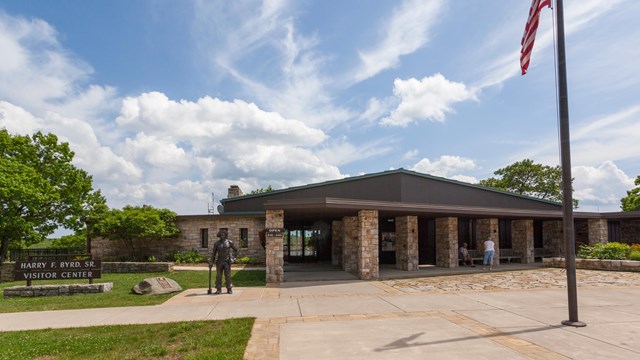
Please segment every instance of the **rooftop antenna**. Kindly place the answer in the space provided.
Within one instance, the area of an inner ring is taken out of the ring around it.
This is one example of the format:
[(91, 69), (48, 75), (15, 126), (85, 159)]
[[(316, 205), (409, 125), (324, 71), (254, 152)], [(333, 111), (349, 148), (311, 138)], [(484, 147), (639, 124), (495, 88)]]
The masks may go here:
[(212, 191), (211, 196), (211, 198), (212, 202), (207, 204), (208, 209), (208, 213), (209, 215), (213, 215), (215, 212), (215, 205), (214, 194)]

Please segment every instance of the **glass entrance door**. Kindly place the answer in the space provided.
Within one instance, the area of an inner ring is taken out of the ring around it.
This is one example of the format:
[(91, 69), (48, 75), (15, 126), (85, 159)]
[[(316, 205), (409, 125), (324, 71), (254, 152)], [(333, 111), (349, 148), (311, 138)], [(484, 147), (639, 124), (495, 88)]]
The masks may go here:
[(283, 250), (284, 250), (284, 260), (291, 263), (310, 262), (315, 262), (317, 259), (317, 243), (320, 230), (291, 229), (285, 232), (285, 238)]

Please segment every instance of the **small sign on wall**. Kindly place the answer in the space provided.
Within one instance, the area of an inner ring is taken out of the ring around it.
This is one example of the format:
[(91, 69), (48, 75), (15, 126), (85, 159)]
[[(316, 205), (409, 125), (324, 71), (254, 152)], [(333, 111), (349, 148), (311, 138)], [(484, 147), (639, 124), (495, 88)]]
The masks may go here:
[(266, 234), (266, 238), (283, 237), (284, 233), (284, 229), (280, 228), (267, 228), (266, 231), (265, 236)]

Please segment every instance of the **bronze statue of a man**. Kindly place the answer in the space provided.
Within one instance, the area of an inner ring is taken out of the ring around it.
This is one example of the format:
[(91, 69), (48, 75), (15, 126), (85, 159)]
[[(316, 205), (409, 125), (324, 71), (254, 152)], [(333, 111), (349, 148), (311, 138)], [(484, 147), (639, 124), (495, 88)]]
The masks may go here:
[(228, 239), (228, 230), (225, 228), (221, 228), (216, 235), (220, 239), (214, 243), (211, 256), (211, 264), (216, 263), (216, 280), (215, 284), (216, 290), (215, 294), (221, 294), (222, 278), (222, 273), (224, 272), (227, 291), (228, 294), (232, 294), (232, 288), (233, 286), (231, 281), (230, 266), (234, 262), (236, 254), (238, 253), (238, 249), (232, 241)]

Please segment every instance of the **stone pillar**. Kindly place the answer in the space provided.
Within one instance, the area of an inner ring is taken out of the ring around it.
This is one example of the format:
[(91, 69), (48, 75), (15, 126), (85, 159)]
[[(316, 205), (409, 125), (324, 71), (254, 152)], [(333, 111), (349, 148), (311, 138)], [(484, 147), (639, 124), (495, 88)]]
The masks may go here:
[(495, 244), (495, 250), (493, 262), (494, 265), (500, 265), (499, 254), (500, 246), (498, 229), (499, 225), (499, 220), (496, 218), (488, 218), (486, 219), (478, 219), (476, 222), (476, 234), (478, 246), (478, 251), (479, 249), (482, 254), (484, 250), (484, 240), (491, 239)]
[(337, 266), (341, 266), (343, 263), (342, 257), (343, 255), (343, 225), (342, 221), (333, 221), (332, 224), (332, 265)]
[(454, 217), (448, 217), (446, 218), (436, 218), (436, 266), (448, 268), (458, 267), (458, 219)]
[(514, 220), (512, 223), (512, 240), (513, 250), (521, 254), (522, 256), (522, 263), (534, 263), (534, 239), (533, 220)]
[(547, 255), (548, 254), (552, 256), (564, 256), (563, 223), (562, 221), (558, 220), (554, 221), (543, 221), (543, 240), (544, 254)]
[(348, 217), (344, 217), (342, 221), (343, 226), (342, 237), (343, 241), (342, 254), (342, 270), (356, 274), (358, 264), (357, 260), (358, 222), (358, 218), (354, 216), (350, 216)]
[(419, 262), (418, 251), (418, 220), (416, 216), (404, 216), (395, 218), (396, 242), (396, 268), (400, 270), (411, 271), (417, 271)]
[(379, 239), (378, 214), (378, 210), (362, 210), (358, 212), (358, 241), (357, 245), (358, 255), (358, 277), (364, 280), (379, 279)]
[[(266, 280), (267, 284), (281, 284), (284, 280), (284, 271), (283, 267), (284, 263), (283, 256), (283, 236), (271, 237), (266, 238)], [(266, 210), (266, 228), (284, 228), (284, 210)]]
[(592, 246), (599, 243), (608, 243), (608, 221), (605, 219), (588, 219), (588, 245)]

